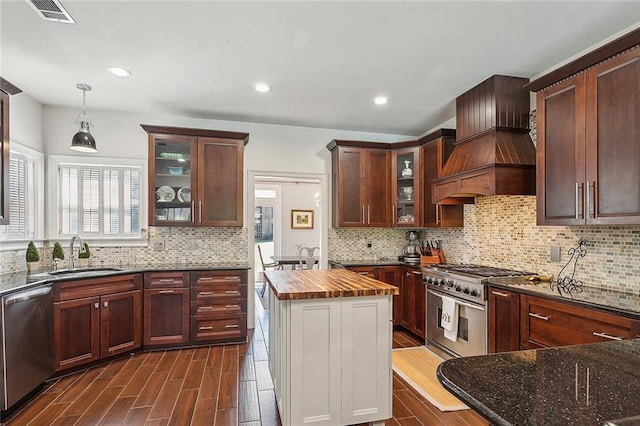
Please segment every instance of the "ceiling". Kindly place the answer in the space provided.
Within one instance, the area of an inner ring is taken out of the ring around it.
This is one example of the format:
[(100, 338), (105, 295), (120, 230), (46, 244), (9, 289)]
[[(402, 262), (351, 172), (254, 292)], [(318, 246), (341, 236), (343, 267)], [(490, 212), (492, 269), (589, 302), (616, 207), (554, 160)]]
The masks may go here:
[[(261, 1), (128, 1), (60, 0), (77, 24), (43, 21), (24, 0), (0, 0), (0, 74), (41, 104), (81, 108), (82, 96), (75, 83), (81, 82), (93, 85), (93, 91), (87, 94), (87, 109), (157, 113), (188, 117), (307, 126), (417, 136), (455, 116), (455, 97), (496, 73), (530, 78), (621, 31), (640, 24), (640, 1), (469, 1), (390, 1), (291, 1), (283, 2)], [(126, 80), (106, 73), (106, 66), (119, 65), (134, 73)], [(270, 93), (254, 92), (252, 84), (262, 80), (274, 87)], [(390, 97), (386, 106), (374, 105), (371, 99), (380, 94)]]

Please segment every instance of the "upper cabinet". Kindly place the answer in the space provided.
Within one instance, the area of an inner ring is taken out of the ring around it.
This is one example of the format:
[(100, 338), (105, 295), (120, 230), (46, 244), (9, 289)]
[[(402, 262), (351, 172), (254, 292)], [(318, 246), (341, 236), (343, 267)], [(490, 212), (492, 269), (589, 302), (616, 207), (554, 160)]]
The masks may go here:
[(248, 134), (244, 133), (197, 129), (141, 125), (149, 135), (149, 225), (162, 226), (243, 226), (243, 168), (244, 146), (248, 141)]
[(640, 104), (640, 47), (636, 46), (599, 63), (556, 84), (538, 91), (537, 98), (538, 123), (537, 168), (537, 221), (539, 225), (557, 225), (640, 224)]
[(400, 148), (392, 150), (392, 159), (391, 163), (392, 167), (391, 191), (392, 205), (392, 225), (399, 227), (414, 227), (419, 226), (420, 219), (421, 195), (423, 185), (420, 178), (421, 164), (420, 151), (419, 147), (414, 146), (412, 147)]
[(9, 95), (14, 95), (22, 91), (1, 77), (0, 76), (0, 225), (4, 225), (9, 224), (9, 159), (10, 155), (9, 108)]
[(334, 140), (327, 147), (332, 153), (332, 222), (334, 227), (387, 227), (391, 226), (390, 190), (391, 186), (390, 167), (391, 152), (383, 144), (353, 141), (342, 141)]

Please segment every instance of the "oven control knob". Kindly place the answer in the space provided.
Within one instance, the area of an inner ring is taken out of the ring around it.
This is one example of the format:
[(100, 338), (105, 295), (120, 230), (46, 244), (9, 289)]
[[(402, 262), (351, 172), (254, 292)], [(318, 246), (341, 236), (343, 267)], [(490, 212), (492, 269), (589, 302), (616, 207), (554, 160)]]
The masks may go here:
[(477, 289), (472, 289), (470, 293), (471, 296), (475, 297), (479, 297), (480, 295), (480, 294)]
[(464, 291), (463, 290), (462, 286), (459, 285), (455, 287), (455, 291), (460, 292)]
[(426, 280), (427, 283), (430, 284), (434, 283), (436, 281), (432, 278), (434, 277), (427, 277)]
[(466, 294), (470, 294), (470, 289), (467, 287), (466, 286), (463, 290), (463, 293)]
[[(446, 283), (447, 287), (452, 288), (453, 288), (455, 284), (453, 280), (448, 280)], [(444, 284), (444, 279), (443, 281), (443, 286)]]
[(445, 280), (443, 279), (436, 279), (435, 282), (436, 285), (440, 286), (444, 286), (445, 284)]

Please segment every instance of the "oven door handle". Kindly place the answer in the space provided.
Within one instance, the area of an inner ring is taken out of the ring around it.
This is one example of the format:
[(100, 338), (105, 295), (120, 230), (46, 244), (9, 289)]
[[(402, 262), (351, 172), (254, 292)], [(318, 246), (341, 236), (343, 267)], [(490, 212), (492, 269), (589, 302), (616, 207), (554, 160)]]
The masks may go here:
[[(487, 310), (482, 306), (478, 306), (456, 300), (456, 304), (463, 306), (482, 311), (483, 311)], [(427, 292), (435, 296), (442, 298), (443, 297), (439, 294), (431, 290), (427, 290)]]

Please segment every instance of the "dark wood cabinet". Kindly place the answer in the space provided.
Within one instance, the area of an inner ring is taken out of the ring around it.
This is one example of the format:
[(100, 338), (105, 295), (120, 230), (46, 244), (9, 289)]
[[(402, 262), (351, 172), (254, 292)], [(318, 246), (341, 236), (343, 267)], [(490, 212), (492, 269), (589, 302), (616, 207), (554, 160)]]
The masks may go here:
[(400, 266), (393, 266), (353, 266), (347, 267), (347, 269), (367, 277), (372, 278), (397, 287), (399, 288), (399, 294), (393, 296), (393, 323), (400, 326), (402, 323), (404, 313), (403, 304), (403, 282), (401, 273), (402, 269)]
[(243, 226), (243, 169), (244, 147), (248, 140), (248, 133), (243, 133), (196, 129), (141, 125), (149, 135), (149, 225), (184, 226)]
[(538, 92), (537, 97), (538, 124), (537, 137), (537, 220), (539, 225), (563, 225), (640, 224), (640, 161), (640, 146), (637, 142), (640, 138), (640, 105), (637, 100), (640, 95), (640, 47), (636, 47), (590, 68), (563, 81)]
[(383, 148), (362, 147), (368, 142), (334, 141), (329, 146), (332, 153), (332, 188), (333, 204), (332, 221), (334, 227), (391, 227), (391, 214), (390, 191), (391, 186), (390, 169), (390, 150)]
[(413, 227), (420, 226), (421, 209), (423, 188), (422, 179), (420, 179), (421, 163), (420, 148), (415, 146), (409, 146), (411, 147), (399, 148), (392, 150), (391, 171), (392, 226), (399, 227)]
[(425, 286), (422, 280), (422, 271), (418, 268), (402, 267), (402, 317), (400, 323), (405, 328), (424, 339), (426, 336), (426, 299)]
[(488, 352), (493, 353), (511, 351), (515, 351), (520, 349), (520, 293), (489, 287), (488, 294)]
[(190, 340), (194, 343), (214, 342), (241, 342), (246, 341), (247, 333), (247, 286), (248, 272), (244, 270), (227, 270), (223, 271), (201, 271), (191, 272)]
[(8, 225), (10, 220), (9, 215), (9, 180), (10, 136), (10, 116), (9, 95), (14, 95), (20, 93), (20, 89), (16, 87), (6, 80), (0, 77), (0, 225)]
[(421, 180), (424, 184), (421, 193), (420, 225), (426, 227), (460, 227), (464, 226), (463, 205), (470, 202), (467, 198), (449, 198), (438, 204), (434, 202), (432, 186), (434, 180), (441, 176), (442, 167), (448, 158), (453, 148), (455, 141), (455, 130), (449, 129), (442, 129), (420, 139), (422, 163), (421, 171), (422, 175)]
[(520, 340), (521, 348), (528, 349), (599, 342), (635, 338), (640, 334), (640, 321), (634, 319), (556, 301), (531, 295), (520, 294)]
[(62, 370), (114, 355), (134, 350), (141, 347), (142, 339), (142, 308), (141, 285), (142, 278), (139, 274), (63, 282), (54, 287), (54, 351), (56, 370)]
[(144, 346), (158, 346), (182, 344), (189, 342), (190, 336), (190, 289), (189, 272), (154, 272), (144, 274), (144, 333), (143, 340)]

